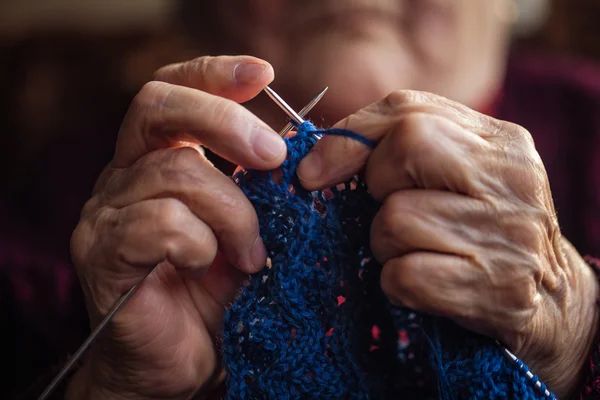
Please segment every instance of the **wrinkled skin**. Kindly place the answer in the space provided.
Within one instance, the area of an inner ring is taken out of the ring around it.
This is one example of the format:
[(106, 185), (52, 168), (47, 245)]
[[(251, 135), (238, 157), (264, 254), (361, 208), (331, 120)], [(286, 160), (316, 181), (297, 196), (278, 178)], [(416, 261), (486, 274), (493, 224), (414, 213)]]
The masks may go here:
[[(392, 302), (450, 318), (468, 328), (499, 339), (524, 360), (560, 395), (573, 391), (591, 343), (597, 318), (594, 305), (597, 289), (593, 275), (559, 230), (544, 169), (528, 133), (523, 128), (488, 117), (440, 97), (420, 92), (398, 91), (339, 122), (338, 126), (354, 130), (381, 143), (371, 152), (346, 138), (324, 138), (300, 165), (298, 175), (308, 189), (323, 188), (362, 171), (373, 196), (384, 204), (373, 225), (371, 247), (383, 266), (383, 289)], [(232, 301), (248, 275), (265, 263), (265, 250), (258, 236), (257, 218), (249, 202), (229, 179), (212, 167), (193, 143), (200, 143), (242, 166), (265, 169), (278, 167), (286, 156), (282, 140), (256, 117), (231, 100), (166, 82), (151, 82), (137, 96), (123, 124), (113, 161), (104, 171), (74, 233), (72, 248), (93, 323), (97, 323), (117, 298), (156, 264), (160, 264), (116, 319), (70, 387), (74, 399), (84, 394), (89, 398), (145, 398), (185, 398), (196, 391), (206, 391), (221, 377), (215, 339), (220, 328), (226, 305)], [(250, 84), (235, 83), (231, 77), (239, 58), (224, 57), (197, 60), (158, 71), (161, 79), (226, 94), (237, 100), (254, 95), (273, 76), (270, 68)]]
[[(103, 172), (73, 234), (71, 248), (93, 325), (97, 323), (119, 296), (154, 268), (152, 274), (91, 350), (85, 364), (70, 382), (69, 399), (185, 399), (196, 393), (208, 395), (222, 379), (216, 338), (226, 309), (249, 275), (261, 268), (266, 258), (254, 210), (238, 188), (207, 161), (199, 144), (241, 167), (271, 170), (281, 165), (287, 153), (283, 142), (270, 127), (273, 105), (256, 95), (270, 82), (292, 103), (305, 102), (324, 86), (331, 88), (315, 112), (329, 124), (351, 129), (380, 143), (372, 152), (343, 137), (325, 137), (299, 167), (299, 175), (307, 189), (323, 188), (361, 172), (375, 198), (384, 203), (372, 226), (371, 247), (383, 266), (383, 289), (392, 302), (450, 318), (467, 328), (497, 338), (523, 359), (560, 398), (573, 397), (597, 327), (597, 280), (558, 227), (545, 170), (526, 129), (472, 111), (485, 105), (501, 82), (507, 26), (491, 3), (478, 0), (433, 0), (305, 1), (279, 0), (253, 4), (241, 1), (236, 9), (223, 5), (219, 15), (237, 48), (260, 57), (206, 57), (162, 68), (134, 99), (122, 125), (113, 159)], [(318, 24), (320, 29), (297, 29), (300, 24)], [(249, 109), (239, 104), (254, 99)]]
[(522, 358), (562, 398), (571, 394), (594, 339), (598, 317), (595, 302), (598, 291), (595, 275), (560, 231), (544, 166), (527, 131), (520, 126), (491, 118), (441, 97), (422, 92), (397, 91), (335, 125), (358, 132), (380, 143), (372, 152), (350, 139), (329, 137), (322, 139), (300, 164), (298, 174), (304, 186), (310, 189), (324, 188), (344, 180), (361, 170), (371, 195), (384, 204), (372, 224), (371, 247), (375, 256), (382, 265), (382, 288), (393, 303), (449, 318), (468, 329), (497, 339)]
[[(114, 319), (110, 331), (92, 348), (90, 360), (71, 384), (71, 396), (77, 398), (184, 398), (219, 379), (218, 359), (214, 339), (220, 329), (226, 305), (232, 301), (247, 276), (264, 265), (266, 252), (258, 231), (257, 217), (250, 203), (233, 182), (210, 164), (197, 144), (201, 144), (239, 165), (260, 169), (271, 169), (281, 165), (286, 155), (285, 143), (267, 125), (233, 100), (244, 101), (256, 95), (274, 76), (271, 66), (249, 57), (222, 57), (218, 59), (206, 58), (164, 68), (157, 73), (157, 81), (148, 83), (134, 99), (122, 125), (113, 159), (99, 178), (92, 197), (84, 207), (81, 220), (72, 237), (72, 253), (86, 297), (92, 324), (96, 324), (120, 295), (140, 280), (150, 269), (159, 264), (128, 304)], [(241, 64), (250, 64), (250, 72), (258, 66), (258, 76), (240, 73)]]

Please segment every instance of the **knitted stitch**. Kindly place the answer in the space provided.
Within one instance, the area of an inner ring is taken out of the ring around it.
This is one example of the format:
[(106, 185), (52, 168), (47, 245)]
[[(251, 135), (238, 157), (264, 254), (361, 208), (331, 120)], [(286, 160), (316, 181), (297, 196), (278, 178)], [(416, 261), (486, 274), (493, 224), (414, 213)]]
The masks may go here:
[(228, 374), (227, 399), (424, 399), (431, 398), (454, 399), (547, 399), (518, 366), (506, 358), (501, 347), (491, 340), (467, 331), (447, 320), (419, 314), (411, 310), (391, 306), (380, 288), (381, 267), (373, 257), (369, 245), (370, 224), (381, 205), (372, 199), (363, 183), (352, 180), (329, 190), (310, 192), (302, 188), (295, 174), (297, 165), (313, 146), (320, 135), (333, 134), (348, 136), (367, 145), (375, 144), (355, 133), (341, 130), (318, 130), (308, 121), (298, 127), (297, 135), (287, 139), (288, 157), (282, 167), (283, 177), (277, 183), (272, 180), (272, 173), (249, 170), (238, 173), (234, 179), (256, 209), (261, 233), (271, 261), (261, 272), (255, 274), (226, 314), (222, 336), (224, 364)]

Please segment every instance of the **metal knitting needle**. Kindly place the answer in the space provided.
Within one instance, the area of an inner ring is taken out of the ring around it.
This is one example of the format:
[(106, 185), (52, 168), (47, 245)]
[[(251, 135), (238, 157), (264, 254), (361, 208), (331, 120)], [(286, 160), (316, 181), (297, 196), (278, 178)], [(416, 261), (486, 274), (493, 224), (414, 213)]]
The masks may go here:
[[(298, 124), (301, 124), (305, 121), (301, 118), (310, 111), (323, 96), (328, 89), (328, 87), (325, 88), (315, 96), (315, 98), (300, 111), (301, 117), (275, 92), (271, 88), (267, 86), (265, 89), (265, 91), (274, 102), (292, 119)], [(289, 122), (280, 133), (280, 137), (285, 137), (285, 134), (294, 126)], [(356, 182), (360, 182), (359, 174), (355, 174), (353, 178)], [(317, 139), (321, 139), (321, 134), (313, 134)]]
[[(521, 369), (522, 367), (518, 362), (518, 358), (511, 352), (505, 347), (500, 344), (500, 342), (496, 341), (497, 344), (502, 347), (505, 355), (508, 359), (516, 363)], [(539, 380), (534, 380), (534, 376), (530, 371), (526, 371), (526, 376), (540, 389), (542, 388), (541, 384)], [(546, 397), (551, 397), (551, 392), (550, 394), (549, 390), (545, 389), (543, 392)]]
[(67, 375), (70, 371), (77, 363), (86, 351), (95, 340), (99, 334), (103, 331), (114, 317), (130, 299), (141, 285), (152, 270), (150, 270), (137, 284), (119, 298), (105, 317), (89, 336), (76, 352), (71, 359), (62, 369), (39, 397), (38, 400), (45, 400), (51, 394)]
[[(328, 87), (326, 87), (320, 91), (305, 107), (298, 112), (301, 117), (305, 117), (306, 114), (318, 103), (328, 90)], [(285, 137), (287, 134), (294, 126), (291, 122), (287, 122), (289, 123), (279, 132), (279, 137)]]
[(287, 114), (290, 119), (291, 119), (299, 125), (305, 122), (303, 118), (290, 106), (274, 91), (268, 86), (264, 90), (271, 99)]
[[(110, 311), (84, 342), (65, 366), (61, 370), (40, 396), (37, 400), (45, 400), (56, 388), (64, 379), (74, 366), (75, 366), (97, 337), (108, 325), (117, 314), (125, 305), (141, 285), (151, 271), (145, 277), (117, 300)], [(265, 90), (270, 97), (284, 110), (289, 117), (299, 124), (304, 122), (301, 116), (296, 113), (280, 96), (268, 87)], [(314, 99), (299, 112), (304, 116), (317, 104), (326, 92), (328, 88), (326, 87), (313, 98)], [(283, 137), (294, 127), (289, 122), (284, 129), (278, 134)]]
[[(287, 115), (298, 124), (302, 124), (304, 121), (301, 116), (297, 113), (276, 93), (268, 86), (264, 90)], [(501, 345), (497, 340), (496, 343), (502, 347), (505, 355), (511, 360), (516, 363), (519, 359), (505, 347)], [(534, 380), (534, 375), (528, 370), (525, 375), (540, 389), (542, 388), (541, 383)], [(320, 92), (310, 104), (305, 107), (312, 106), (318, 102), (327, 89), (326, 87), (322, 92)], [(291, 127), (286, 126), (280, 135), (283, 136)], [(551, 394), (547, 389), (543, 392), (546, 397), (550, 397)], [(354, 179), (358, 180), (358, 176), (355, 174)], [(304, 109), (300, 112), (303, 113)]]

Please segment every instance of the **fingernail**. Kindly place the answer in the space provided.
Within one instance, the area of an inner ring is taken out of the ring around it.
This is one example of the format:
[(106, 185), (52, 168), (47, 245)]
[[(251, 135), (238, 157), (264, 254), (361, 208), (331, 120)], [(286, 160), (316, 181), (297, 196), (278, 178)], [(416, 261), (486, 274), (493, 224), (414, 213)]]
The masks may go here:
[(265, 266), (265, 263), (267, 258), (267, 254), (266, 249), (262, 240), (262, 239), (258, 236), (252, 248), (251, 253), (251, 261), (253, 265), (257, 270)]
[(301, 162), (298, 167), (297, 172), (298, 177), (302, 180), (306, 182), (310, 182), (318, 180), (321, 176), (322, 172), (322, 156), (318, 150), (314, 150), (307, 155)]
[(256, 155), (262, 159), (268, 162), (280, 157), (286, 152), (286, 146), (284, 141), (276, 134), (270, 131), (259, 128), (255, 134), (255, 138), (253, 142), (253, 149)]
[(266, 65), (258, 63), (247, 63), (245, 64), (239, 64), (234, 68), (233, 73), (234, 81), (238, 83), (245, 84), (251, 84), (255, 82), (262, 76), (266, 69)]

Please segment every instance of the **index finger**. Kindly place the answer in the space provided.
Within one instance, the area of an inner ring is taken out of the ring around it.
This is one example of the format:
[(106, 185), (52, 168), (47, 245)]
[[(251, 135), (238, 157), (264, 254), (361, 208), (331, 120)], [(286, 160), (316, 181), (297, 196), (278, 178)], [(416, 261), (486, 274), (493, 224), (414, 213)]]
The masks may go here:
[[(463, 105), (430, 93), (406, 90), (399, 90), (351, 115), (336, 124), (334, 128), (348, 129), (376, 142), (380, 142), (385, 137), (395, 131), (397, 125), (401, 123), (408, 116), (416, 113), (430, 115), (447, 119), (462, 127), (483, 137), (489, 132), (497, 131), (498, 127), (488, 126), (496, 121), (474, 111)], [(351, 138), (336, 136), (324, 136), (308, 155), (303, 159), (298, 168), (298, 177), (306, 189), (312, 190), (330, 187), (351, 177), (364, 167), (372, 153), (372, 149)], [(378, 148), (384, 145), (380, 144)]]
[(163, 67), (156, 71), (154, 75), (155, 80), (196, 89), (240, 103), (250, 100), (254, 97), (267, 85), (274, 79), (274, 72), (272, 66), (267, 62), (258, 58), (249, 56), (204, 56), (189, 61), (171, 64)]
[[(273, 77), (272, 73), (246, 84), (239, 83), (240, 77), (235, 78), (237, 69), (245, 67), (238, 64), (239, 58), (223, 57), (213, 57), (204, 62), (195, 62), (167, 67), (156, 74), (160, 78), (187, 85), (191, 87), (157, 81), (147, 83), (134, 99), (121, 126), (112, 165), (116, 168), (126, 168), (150, 151), (173, 146), (178, 142), (186, 141), (205, 145), (215, 153), (232, 162), (247, 168), (272, 169), (280, 165), (286, 154), (286, 144), (269, 126), (245, 108), (233, 101), (220, 95), (227, 94), (239, 100), (248, 100), (262, 90)], [(256, 58), (251, 58), (251, 64), (256, 62)], [(215, 92), (210, 93), (199, 88)]]

